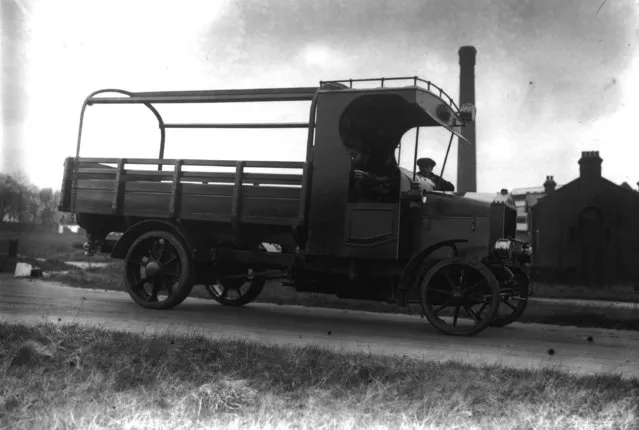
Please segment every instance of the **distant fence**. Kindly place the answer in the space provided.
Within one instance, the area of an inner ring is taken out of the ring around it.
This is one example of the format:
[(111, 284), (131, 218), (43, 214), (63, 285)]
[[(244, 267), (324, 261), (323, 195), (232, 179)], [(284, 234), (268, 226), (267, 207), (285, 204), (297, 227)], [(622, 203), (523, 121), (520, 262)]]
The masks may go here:
[(629, 273), (617, 274), (613, 277), (608, 276), (601, 279), (599, 283), (593, 282), (586, 282), (583, 278), (573, 271), (554, 268), (542, 267), (533, 265), (531, 268), (531, 277), (533, 281), (545, 283), (581, 286), (589, 286), (593, 288), (605, 289), (612, 286), (621, 285), (632, 285), (635, 291), (639, 291), (639, 271), (633, 273), (629, 271)]
[(76, 234), (83, 235), (85, 231), (77, 226), (68, 226), (68, 227), (57, 224), (47, 225), (42, 224), (22, 223), (5, 222), (0, 224), (0, 232), (5, 233), (5, 232), (16, 233), (58, 233), (75, 235)]

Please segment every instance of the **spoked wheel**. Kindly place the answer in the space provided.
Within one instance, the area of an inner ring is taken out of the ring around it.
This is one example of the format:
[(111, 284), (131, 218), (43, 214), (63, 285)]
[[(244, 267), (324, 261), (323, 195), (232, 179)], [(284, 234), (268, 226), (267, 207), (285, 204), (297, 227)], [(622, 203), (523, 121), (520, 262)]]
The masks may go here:
[(260, 277), (252, 277), (253, 270), (247, 269), (247, 276), (242, 278), (222, 279), (213, 284), (204, 285), (206, 290), (212, 299), (223, 305), (240, 307), (245, 305), (256, 299), (264, 288), (266, 280)]
[(189, 294), (194, 285), (192, 262), (186, 247), (176, 235), (163, 231), (153, 231), (141, 235), (130, 248), (126, 258), (125, 272), (126, 286), (128, 292), (135, 302), (144, 308), (161, 310), (173, 308), (183, 302)]
[(501, 282), (500, 305), (497, 313), (491, 321), (490, 326), (503, 327), (519, 319), (527, 306), (529, 290), (529, 278), (527, 274), (519, 270), (513, 271), (506, 269), (509, 273), (506, 273), (507, 278)]
[[(253, 276), (253, 273), (260, 270), (257, 268), (249, 267), (248, 265), (235, 263), (231, 260), (227, 260), (222, 264), (221, 269), (214, 283), (210, 283), (205, 285), (206, 290), (212, 299), (223, 305), (239, 307), (247, 304), (255, 300), (262, 291), (265, 285), (266, 281), (265, 277)], [(266, 252), (266, 250), (261, 244), (258, 248), (259, 251)], [(230, 244), (231, 249), (236, 247), (232, 244)]]
[(427, 319), (435, 328), (444, 333), (457, 336), (473, 336), (487, 327), (499, 308), (499, 284), (496, 278), (485, 265), (477, 261), (454, 258), (438, 262), (428, 269), (421, 283), (420, 299), (423, 312)]

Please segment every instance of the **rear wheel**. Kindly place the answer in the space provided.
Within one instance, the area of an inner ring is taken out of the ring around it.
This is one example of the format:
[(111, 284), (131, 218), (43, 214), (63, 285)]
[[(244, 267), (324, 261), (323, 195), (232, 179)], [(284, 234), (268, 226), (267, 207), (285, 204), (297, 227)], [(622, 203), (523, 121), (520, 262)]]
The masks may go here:
[(423, 312), (430, 323), (438, 330), (448, 335), (461, 336), (471, 336), (475, 335), (487, 327), (498, 310), (499, 302), (499, 284), (496, 278), (484, 264), (471, 260), (453, 258), (438, 262), (430, 267), (421, 281), (420, 290), (420, 299)]
[(193, 266), (192, 261), (186, 247), (177, 235), (164, 231), (152, 231), (143, 234), (133, 243), (127, 254), (125, 262), (125, 282), (127, 291), (136, 303), (144, 308), (160, 310), (171, 309), (184, 301), (191, 291), (194, 285)]
[(243, 306), (255, 300), (262, 291), (265, 285), (265, 279), (258, 277), (252, 278), (252, 270), (248, 269), (246, 277), (231, 279), (223, 279), (211, 284), (205, 285), (205, 288), (211, 298), (221, 304), (228, 306)]
[[(260, 294), (265, 286), (266, 278), (258, 276), (253, 276), (254, 272), (260, 271), (260, 267), (252, 267), (248, 265), (235, 263), (231, 260), (227, 260), (222, 264), (214, 282), (206, 284), (205, 288), (211, 298), (221, 304), (227, 306), (241, 307), (255, 300)], [(267, 252), (261, 244), (258, 249), (263, 252)], [(230, 247), (235, 248), (231, 243)]]

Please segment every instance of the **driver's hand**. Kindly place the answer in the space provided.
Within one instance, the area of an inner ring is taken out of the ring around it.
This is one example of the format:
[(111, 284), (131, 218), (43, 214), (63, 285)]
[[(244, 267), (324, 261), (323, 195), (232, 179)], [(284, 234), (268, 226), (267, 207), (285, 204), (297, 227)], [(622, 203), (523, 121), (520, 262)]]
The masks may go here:
[(354, 170), (353, 172), (355, 179), (360, 180), (360, 181), (365, 179), (368, 175), (367, 173), (361, 170)]

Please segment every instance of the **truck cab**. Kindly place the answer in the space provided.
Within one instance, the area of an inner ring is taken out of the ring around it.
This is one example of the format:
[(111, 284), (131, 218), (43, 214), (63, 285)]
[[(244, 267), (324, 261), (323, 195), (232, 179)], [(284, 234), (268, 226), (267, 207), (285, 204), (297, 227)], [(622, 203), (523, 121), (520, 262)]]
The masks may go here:
[[(348, 258), (406, 259), (424, 243), (415, 239), (410, 212), (421, 206), (421, 191), (430, 191), (437, 194), (428, 184), (420, 186), (420, 179), (415, 176), (415, 162), (412, 174), (399, 166), (395, 154), (405, 133), (412, 129), (422, 127), (443, 127), (459, 138), (462, 144), (469, 144), (460, 133), (465, 121), (474, 120), (474, 106), (464, 106), (463, 110), (457, 107), (454, 101), (432, 83), (415, 78), (407, 80), (408, 85), (384, 87), (362, 89), (352, 88), (351, 81), (332, 81), (321, 86), (318, 92), (316, 133), (312, 149), (313, 178), (310, 192), (309, 237), (307, 252), (313, 255), (335, 255)], [(355, 172), (363, 170), (369, 180), (358, 178)], [(384, 178), (375, 183), (373, 178)], [(401, 230), (412, 231), (403, 234)]]

